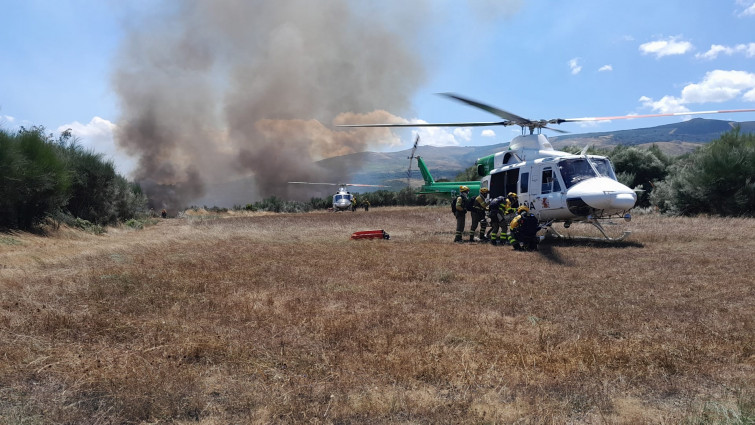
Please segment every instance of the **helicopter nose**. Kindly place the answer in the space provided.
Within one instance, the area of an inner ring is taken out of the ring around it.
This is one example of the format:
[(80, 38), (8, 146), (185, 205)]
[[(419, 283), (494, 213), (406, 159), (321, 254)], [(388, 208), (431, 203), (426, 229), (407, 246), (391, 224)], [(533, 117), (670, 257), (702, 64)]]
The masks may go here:
[(569, 198), (579, 198), (590, 207), (599, 210), (607, 210), (622, 211), (631, 209), (636, 204), (637, 196), (632, 189), (612, 179), (605, 177), (598, 177), (581, 182), (570, 189), (568, 195)]
[(611, 209), (626, 210), (631, 209), (635, 205), (637, 198), (636, 194), (634, 192), (630, 193), (617, 193), (611, 201), (610, 207)]

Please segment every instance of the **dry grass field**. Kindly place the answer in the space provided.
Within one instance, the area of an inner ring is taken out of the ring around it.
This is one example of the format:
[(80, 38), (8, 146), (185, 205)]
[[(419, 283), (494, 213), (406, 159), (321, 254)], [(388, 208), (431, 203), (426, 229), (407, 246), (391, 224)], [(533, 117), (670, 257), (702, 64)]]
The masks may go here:
[[(641, 215), (627, 226), (635, 232), (623, 243), (546, 242), (539, 252), (517, 252), (508, 247), (452, 243), (454, 222), (446, 207), (380, 208), (352, 213), (198, 215), (166, 220), (142, 230), (116, 228), (101, 237), (64, 228), (44, 237), (26, 234), (0, 234), (0, 424), (119, 423), (399, 423), (636, 424), (753, 423), (755, 416), (755, 219), (681, 218)], [(352, 231), (386, 229), (392, 240), (351, 241)], [(571, 231), (588, 230), (586, 225), (573, 225)]]

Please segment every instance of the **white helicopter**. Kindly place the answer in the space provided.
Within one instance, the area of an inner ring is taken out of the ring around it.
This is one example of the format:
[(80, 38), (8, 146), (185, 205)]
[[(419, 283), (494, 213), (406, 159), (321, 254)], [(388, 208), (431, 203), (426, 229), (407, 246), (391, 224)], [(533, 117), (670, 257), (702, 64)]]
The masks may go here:
[(754, 112), (755, 109), (711, 111), (622, 116), (540, 120), (530, 120), (491, 106), (450, 93), (441, 94), (496, 115), (504, 120), (491, 122), (434, 123), (418, 124), (367, 124), (343, 125), (339, 127), (456, 127), (505, 125), (519, 125), (523, 134), (513, 139), (506, 150), (476, 160), (478, 175), (482, 177), (480, 187), (489, 189), (489, 198), (493, 198), (513, 192), (517, 194), (520, 204), (527, 205), (553, 236), (561, 236), (551, 225), (555, 222), (562, 222), (566, 229), (574, 222), (585, 222), (594, 225), (607, 240), (622, 240), (631, 233), (626, 231), (618, 238), (609, 237), (600, 221), (620, 217), (629, 222), (631, 218), (630, 210), (636, 205), (637, 197), (634, 190), (617, 181), (611, 162), (606, 157), (586, 154), (587, 147), (578, 155), (555, 150), (545, 135), (541, 134), (542, 128), (564, 134), (568, 132), (547, 126), (569, 122), (597, 121), (738, 112)]
[(326, 183), (304, 182), (287, 182), (291, 184), (326, 185), (334, 186), (338, 186), (338, 190), (333, 196), (332, 208), (334, 212), (350, 210), (354, 211), (353, 204), (354, 195), (347, 191), (346, 187), (350, 186), (359, 187), (388, 187), (381, 185), (353, 184), (354, 183)]

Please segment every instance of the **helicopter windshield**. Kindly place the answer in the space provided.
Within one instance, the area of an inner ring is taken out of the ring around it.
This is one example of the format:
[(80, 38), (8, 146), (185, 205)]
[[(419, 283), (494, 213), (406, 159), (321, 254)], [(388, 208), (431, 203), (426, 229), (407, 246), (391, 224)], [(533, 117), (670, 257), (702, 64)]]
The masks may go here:
[(335, 197), (335, 201), (346, 200), (350, 201), (351, 197), (351, 195), (336, 195)]
[[(558, 166), (567, 189), (579, 182), (590, 178), (597, 177), (593, 169), (585, 158), (577, 158), (573, 159), (566, 159), (559, 162)], [(610, 162), (607, 158), (590, 158), (590, 161), (602, 176), (616, 180), (616, 178)]]

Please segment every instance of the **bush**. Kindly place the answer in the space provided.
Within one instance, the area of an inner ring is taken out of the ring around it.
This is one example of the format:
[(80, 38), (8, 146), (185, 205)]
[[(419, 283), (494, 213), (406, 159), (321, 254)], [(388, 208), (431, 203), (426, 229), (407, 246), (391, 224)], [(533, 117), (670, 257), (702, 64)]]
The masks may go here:
[(70, 177), (65, 163), (59, 156), (55, 147), (44, 135), (44, 128), (34, 127), (28, 131), (22, 126), (18, 134), (12, 134), (0, 129), (0, 226), (6, 228), (30, 229), (43, 221), (49, 214), (64, 208), (69, 197)]
[(639, 188), (643, 190), (638, 195), (637, 207), (646, 207), (650, 205), (650, 196), (656, 183), (663, 180), (667, 174), (667, 166), (670, 161), (657, 147), (649, 149), (641, 149), (634, 147), (629, 147), (620, 145), (615, 147), (608, 156), (614, 165), (618, 180), (631, 188)]
[(45, 135), (44, 128), (35, 126), (30, 129), (22, 128), (15, 134), (0, 129), (0, 228), (29, 230), (38, 225), (47, 217), (68, 214), (99, 226), (110, 224), (136, 217), (144, 212), (146, 205), (146, 197), (139, 187), (116, 173), (112, 162), (104, 160), (100, 154), (85, 150), (71, 136), (70, 130), (63, 132), (57, 141), (51, 135)]
[(662, 211), (675, 212), (686, 215), (691, 215), (704, 213), (731, 216), (755, 216), (755, 134), (741, 134), (740, 129), (736, 128), (730, 132), (724, 133), (720, 138), (697, 150), (674, 165), (666, 182), (657, 188), (652, 200)]

